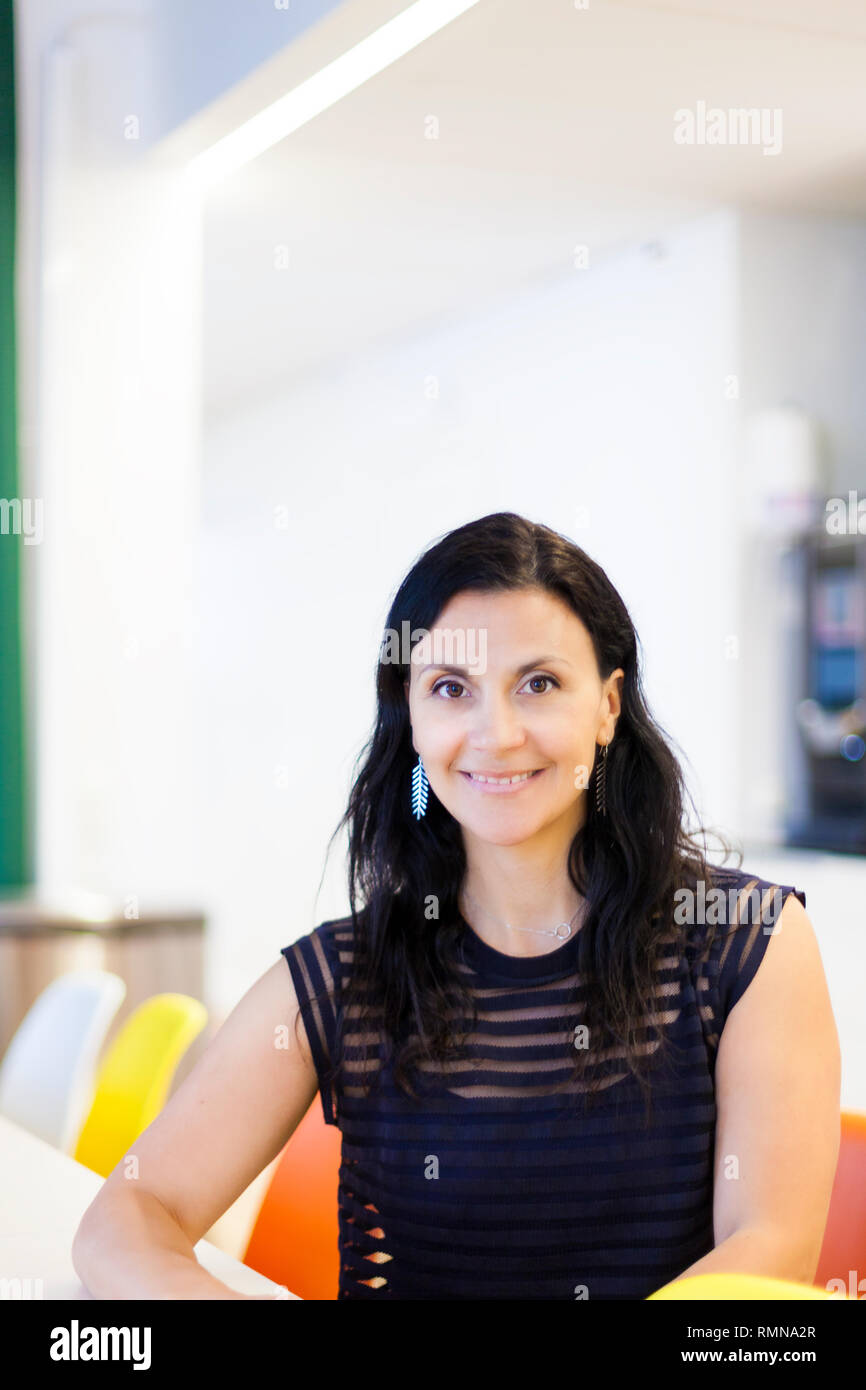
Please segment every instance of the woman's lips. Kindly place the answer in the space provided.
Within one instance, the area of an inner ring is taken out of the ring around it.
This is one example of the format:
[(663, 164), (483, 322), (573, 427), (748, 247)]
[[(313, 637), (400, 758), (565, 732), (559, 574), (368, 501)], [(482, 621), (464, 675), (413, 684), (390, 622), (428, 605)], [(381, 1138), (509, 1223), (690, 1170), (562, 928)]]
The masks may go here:
[(493, 794), (506, 795), (514, 794), (532, 785), (546, 769), (539, 769), (533, 772), (531, 776), (523, 778), (516, 782), (503, 782), (497, 783), (476, 781), (469, 772), (462, 771), (461, 773), (468, 785), (479, 791)]

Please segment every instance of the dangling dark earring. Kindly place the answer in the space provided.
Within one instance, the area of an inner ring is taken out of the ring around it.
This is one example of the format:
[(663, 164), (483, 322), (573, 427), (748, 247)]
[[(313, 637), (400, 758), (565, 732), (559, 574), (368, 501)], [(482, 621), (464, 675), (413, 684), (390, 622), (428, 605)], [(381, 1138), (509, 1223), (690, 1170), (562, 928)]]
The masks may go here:
[(608, 744), (604, 744), (600, 755), (597, 755), (596, 778), (596, 811), (599, 816), (606, 816), (606, 773), (608, 750)]

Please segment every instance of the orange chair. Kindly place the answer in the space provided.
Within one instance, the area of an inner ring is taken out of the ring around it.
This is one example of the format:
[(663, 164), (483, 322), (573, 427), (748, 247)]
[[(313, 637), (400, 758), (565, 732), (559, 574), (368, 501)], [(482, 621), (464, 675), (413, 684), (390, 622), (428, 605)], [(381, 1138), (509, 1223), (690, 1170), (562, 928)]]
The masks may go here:
[(243, 1256), (243, 1262), (305, 1300), (337, 1300), (339, 1269), (338, 1183), (342, 1136), (339, 1128), (325, 1123), (320, 1099), (318, 1095), (281, 1153)]
[(847, 1293), (854, 1298), (866, 1297), (866, 1112), (843, 1111), (841, 1115), (841, 1139), (839, 1155), (823, 1242), (814, 1281), (815, 1286), (826, 1288), (830, 1280), (843, 1281)]

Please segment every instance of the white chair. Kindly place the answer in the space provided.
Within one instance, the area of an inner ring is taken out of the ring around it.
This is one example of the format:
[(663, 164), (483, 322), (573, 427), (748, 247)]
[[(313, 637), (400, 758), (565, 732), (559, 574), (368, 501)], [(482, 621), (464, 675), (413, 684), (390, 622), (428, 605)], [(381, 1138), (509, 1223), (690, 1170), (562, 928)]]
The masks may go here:
[(126, 985), (120, 977), (108, 971), (83, 969), (67, 972), (48, 985), (33, 1003), (12, 1038), (0, 1064), (0, 1114), (67, 1154), (73, 1151), (91, 1102), (98, 1057), (110, 1025), (126, 995)]

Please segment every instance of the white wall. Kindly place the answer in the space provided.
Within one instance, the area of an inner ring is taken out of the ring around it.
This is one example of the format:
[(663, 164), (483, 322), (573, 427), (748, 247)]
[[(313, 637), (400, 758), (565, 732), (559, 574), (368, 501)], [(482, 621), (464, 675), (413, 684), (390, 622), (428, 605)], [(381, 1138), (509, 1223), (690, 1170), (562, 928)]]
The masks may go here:
[(199, 905), (199, 891), (185, 847), (197, 802), (190, 727), (191, 575), (198, 506), (200, 406), (199, 206), (182, 171), (148, 166), (145, 138), (154, 97), (148, 30), (128, 5), (93, 14), (80, 5), (53, 3), (37, 13), (25, 8), (18, 34), (22, 123), (19, 300), (22, 420), (21, 483), (23, 494), (42, 500), (44, 541), (23, 551), (31, 704), (29, 726), (36, 807), (36, 877), (43, 895), (106, 893), (121, 908)]
[[(815, 420), (819, 463), (829, 495), (844, 496), (864, 484), (863, 441), (866, 436), (866, 393), (862, 388), (863, 365), (866, 360), (866, 224), (855, 220), (749, 212), (741, 215), (738, 362), (742, 430), (738, 452), (741, 475), (751, 467), (747, 425), (762, 410), (791, 405)], [(789, 687), (794, 674), (791, 653), (799, 654), (799, 622), (779, 583), (781, 545), (768, 528), (738, 532), (740, 599), (737, 628), (740, 637), (739, 666), (741, 821), (745, 835), (770, 841), (782, 839), (783, 822), (805, 771), (792, 711), (799, 694)], [(790, 622), (790, 641), (783, 633)]]
[[(236, 998), (239, 977), (267, 964), (283, 945), (345, 907), (340, 846), (332, 851), (333, 877), (315, 902), (328, 837), (346, 803), (350, 761), (370, 729), (376, 652), (390, 596), (420, 550), (447, 529), (493, 510), (513, 509), (568, 533), (604, 565), (629, 607), (645, 647), (647, 690), (655, 712), (693, 764), (692, 786), (704, 815), (729, 824), (735, 820), (736, 770), (731, 764), (733, 675), (723, 638), (733, 625), (733, 561), (726, 522), (733, 457), (731, 404), (723, 390), (735, 349), (736, 218), (724, 212), (682, 227), (659, 260), (637, 248), (552, 282), (434, 335), (392, 342), (206, 432), (203, 488), (203, 579), (210, 615), (201, 650), (200, 735), (209, 766), (201, 829), (213, 902), (213, 988), (220, 999)], [(292, 768), (287, 788), (274, 786), (274, 768)], [(289, 507), (287, 530), (274, 527), (279, 504)], [(438, 382), (438, 398), (428, 398), (430, 377)]]
[(863, 487), (865, 474), (863, 441), (866, 436), (866, 392), (862, 389), (864, 354), (866, 350), (866, 224), (862, 220), (748, 212), (741, 219), (742, 269), (741, 295), (744, 308), (742, 394), (744, 408), (749, 411), (789, 401), (815, 415), (823, 423), (833, 484), (843, 496), (851, 488)]
[(280, 50), (340, 4), (340, 0), (266, 0), (253, 4), (247, 0), (153, 0), (155, 56), (159, 87), (159, 100), (155, 115), (155, 138), (159, 139), (199, 111)]

